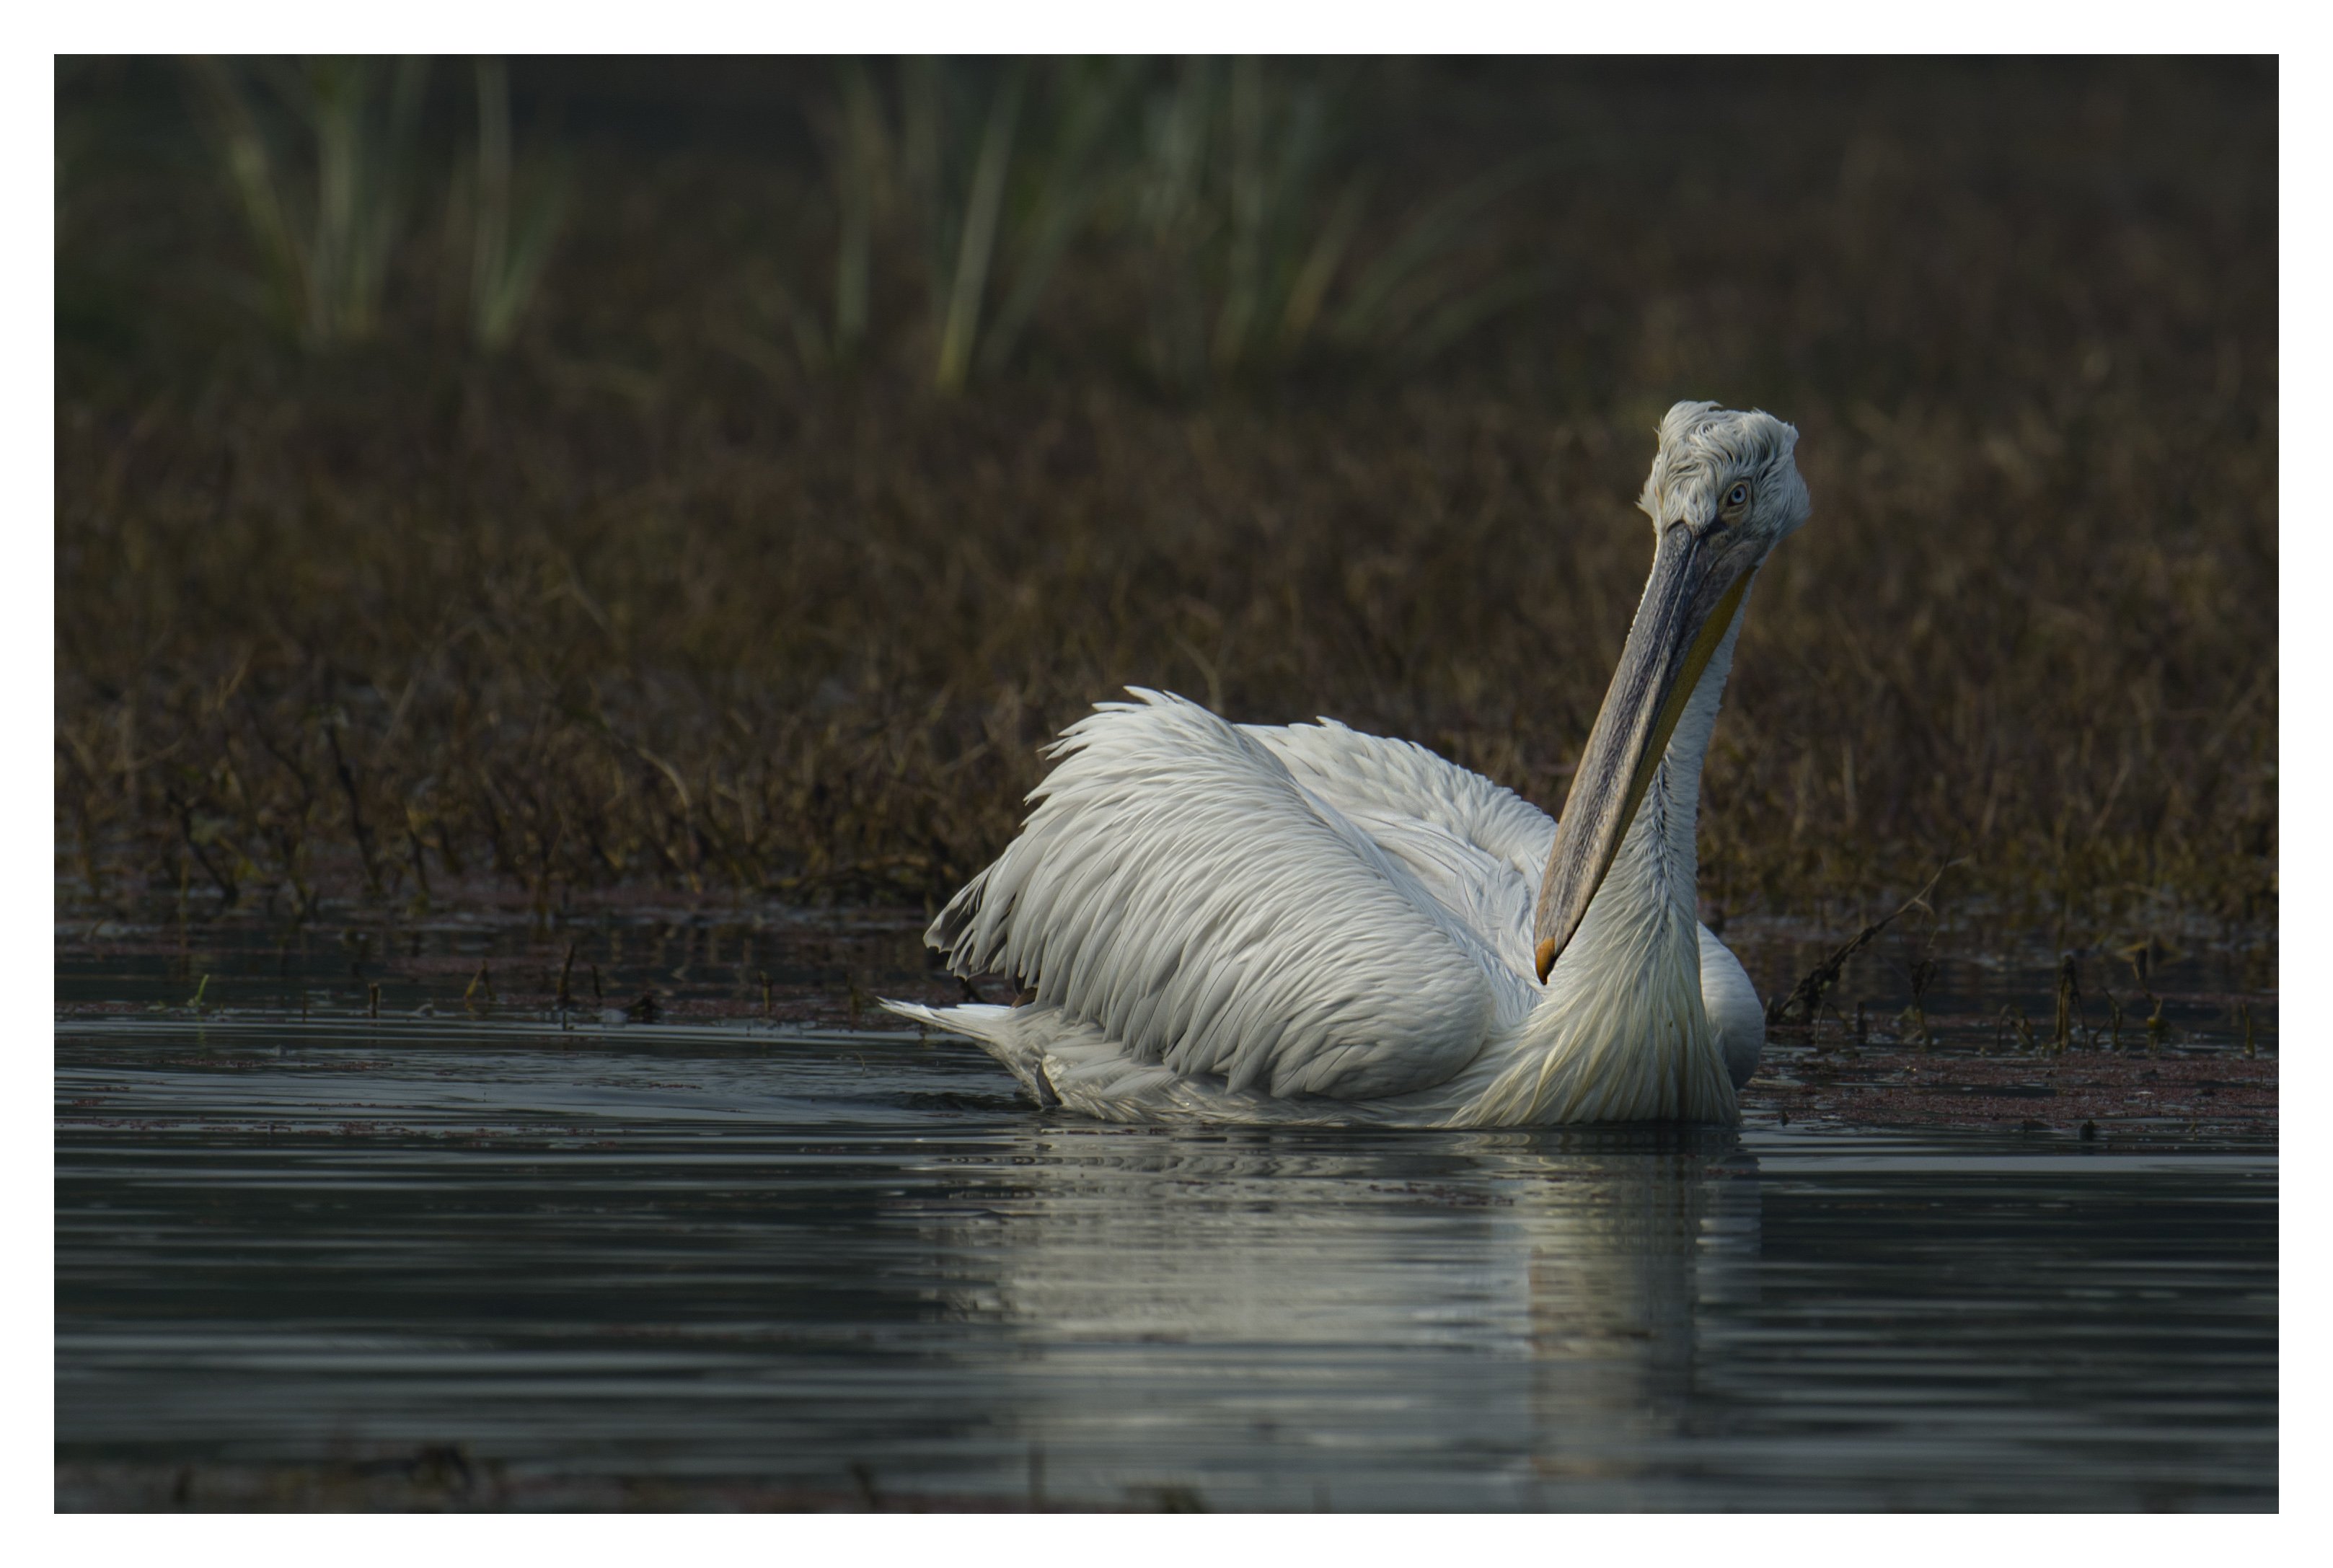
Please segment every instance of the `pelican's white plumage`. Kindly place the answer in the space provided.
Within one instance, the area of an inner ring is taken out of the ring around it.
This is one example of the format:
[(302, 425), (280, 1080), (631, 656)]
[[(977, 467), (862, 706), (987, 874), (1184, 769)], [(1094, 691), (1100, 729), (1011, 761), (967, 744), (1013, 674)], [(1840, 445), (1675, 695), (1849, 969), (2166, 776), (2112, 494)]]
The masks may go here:
[(1762, 1011), (1741, 966), (1695, 918), (1695, 825), (1701, 768), (1756, 563), (1806, 511), (1787, 425), (1683, 403), (1670, 412), (1644, 503), (1661, 534), (1654, 578), (1579, 774), (1597, 793), (1573, 834), (1510, 791), (1412, 744), (1360, 734), (1339, 724), (1239, 726), (1182, 697), (1137, 688), (1134, 702), (1107, 703), (1063, 733), (1020, 837), (944, 909), (927, 936), (959, 975), (1006, 972), (1035, 989), (1027, 1005), (893, 1009), (976, 1040), (1042, 1101), (1118, 1121), (1193, 1117), (1229, 1122), (1494, 1126), (1656, 1118), (1729, 1121), (1763, 1041)]

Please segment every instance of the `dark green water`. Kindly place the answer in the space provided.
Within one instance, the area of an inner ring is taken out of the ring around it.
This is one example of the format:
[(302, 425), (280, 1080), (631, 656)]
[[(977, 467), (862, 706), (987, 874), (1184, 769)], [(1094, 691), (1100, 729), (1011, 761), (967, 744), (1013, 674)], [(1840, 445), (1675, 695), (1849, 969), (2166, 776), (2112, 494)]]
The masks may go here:
[(1989, 1134), (1809, 1133), (1755, 1121), (1739, 1136), (1666, 1131), (1368, 1135), (1105, 1130), (1035, 1112), (974, 1049), (900, 1034), (662, 1024), (562, 1032), (544, 1023), (183, 1015), (60, 1018), (56, 1027), (56, 1440), (59, 1463), (303, 1465), (445, 1444), (513, 1475), (718, 1480), (1112, 1504), (1170, 1496), (1219, 1508), (2264, 1508), (2277, 1505), (2278, 1164), (2268, 1143), (2124, 1150)]

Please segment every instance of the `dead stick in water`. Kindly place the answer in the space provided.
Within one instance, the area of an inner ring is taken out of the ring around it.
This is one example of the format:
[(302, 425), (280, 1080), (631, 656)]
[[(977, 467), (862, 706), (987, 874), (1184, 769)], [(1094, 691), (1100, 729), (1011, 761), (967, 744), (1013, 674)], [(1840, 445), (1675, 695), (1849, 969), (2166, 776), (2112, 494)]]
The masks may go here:
[(1945, 870), (1954, 863), (1945, 862), (1921, 890), (1880, 920), (1864, 927), (1858, 934), (1814, 967), (1783, 999), (1769, 1007), (1766, 1023), (1771, 1027), (1785, 1024), (1793, 1006), (1800, 1007), (1801, 1021), (1811, 1028), (1825, 994), (1837, 983), (1844, 965), (1899, 917), (1915, 907), (1922, 907)]

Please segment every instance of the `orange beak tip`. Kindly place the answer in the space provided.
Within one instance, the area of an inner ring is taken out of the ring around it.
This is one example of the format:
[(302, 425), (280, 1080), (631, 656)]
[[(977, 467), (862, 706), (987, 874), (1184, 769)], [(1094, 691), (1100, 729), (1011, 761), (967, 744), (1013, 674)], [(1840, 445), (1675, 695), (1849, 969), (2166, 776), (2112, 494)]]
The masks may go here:
[(1535, 956), (1538, 978), (1541, 984), (1545, 985), (1557, 956), (1558, 948), (1555, 939), (1551, 938), (1540, 942), (1537, 947)]

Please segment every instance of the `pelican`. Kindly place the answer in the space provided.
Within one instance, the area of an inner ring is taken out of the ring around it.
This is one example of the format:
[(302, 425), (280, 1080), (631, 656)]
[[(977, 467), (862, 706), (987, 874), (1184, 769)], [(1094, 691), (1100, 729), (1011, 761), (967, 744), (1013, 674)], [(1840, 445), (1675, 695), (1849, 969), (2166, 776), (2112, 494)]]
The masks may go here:
[(939, 912), (926, 936), (959, 976), (1006, 972), (1034, 991), (1018, 1005), (885, 1004), (896, 1013), (978, 1042), (1040, 1102), (1112, 1121), (1493, 1128), (1655, 1120), (1732, 1123), (1763, 1044), (1763, 1014), (1742, 965), (1697, 919), (1695, 827), (1701, 772), (1756, 571), (1810, 510), (1791, 427), (1764, 413), (1681, 401), (1666, 412), (1639, 505), (1655, 524), (1653, 567), (1559, 822), (1508, 790), (1415, 744), (1360, 733), (1331, 720), (1282, 726), (1239, 726), (1175, 695), (1132, 688), (1133, 702), (1105, 702), (1059, 736), (1021, 834)]

